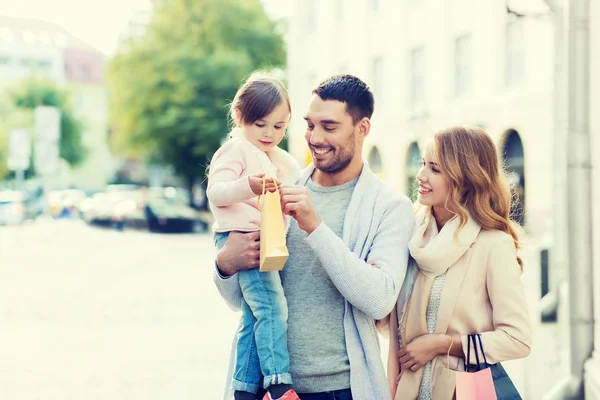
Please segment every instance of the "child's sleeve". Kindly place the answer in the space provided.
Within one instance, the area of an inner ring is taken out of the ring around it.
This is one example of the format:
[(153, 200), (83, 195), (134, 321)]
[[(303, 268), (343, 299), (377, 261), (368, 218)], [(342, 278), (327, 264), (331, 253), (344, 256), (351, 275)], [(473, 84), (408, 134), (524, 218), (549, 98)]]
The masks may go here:
[(209, 172), (207, 195), (210, 202), (214, 205), (220, 207), (235, 204), (252, 198), (256, 196), (250, 188), (248, 177), (243, 175), (245, 168), (245, 157), (241, 148), (234, 141), (229, 141), (222, 146), (212, 159)]

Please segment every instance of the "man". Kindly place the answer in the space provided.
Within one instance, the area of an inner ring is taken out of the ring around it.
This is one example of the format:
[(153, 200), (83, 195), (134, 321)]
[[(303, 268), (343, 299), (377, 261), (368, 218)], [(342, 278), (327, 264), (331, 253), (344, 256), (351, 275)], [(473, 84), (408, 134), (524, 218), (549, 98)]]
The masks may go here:
[[(393, 308), (405, 275), (408, 257), (408, 244), (413, 228), (413, 213), (410, 201), (374, 175), (362, 158), (363, 145), (371, 126), (370, 120), (374, 106), (373, 95), (364, 82), (352, 75), (338, 75), (326, 79), (314, 90), (305, 119), (307, 124), (306, 139), (314, 161), (301, 175), (298, 185), (283, 185), (281, 191), (283, 212), (293, 217), (287, 239), (290, 256), (280, 276), (288, 303), (288, 338), (293, 386), (302, 400), (338, 399), (343, 400), (385, 400), (391, 398), (381, 359), (375, 321), (385, 317)], [(240, 308), (242, 299), (235, 273), (241, 269), (258, 266), (259, 252), (258, 233), (232, 233), (226, 244), (218, 253), (215, 281), (222, 296), (234, 308)], [(227, 392), (226, 399), (231, 399), (231, 392)]]

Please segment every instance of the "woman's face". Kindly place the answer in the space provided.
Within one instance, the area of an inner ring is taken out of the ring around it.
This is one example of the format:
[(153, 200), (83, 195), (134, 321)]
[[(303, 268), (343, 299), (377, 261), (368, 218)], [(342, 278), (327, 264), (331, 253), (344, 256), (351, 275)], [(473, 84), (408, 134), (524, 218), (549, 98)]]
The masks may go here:
[(438, 163), (433, 156), (433, 144), (429, 143), (426, 148), (422, 160), (422, 165), (416, 177), (419, 183), (418, 194), (418, 202), (424, 205), (439, 208), (445, 208), (446, 201), (450, 192), (450, 187), (448, 179), (441, 171)]

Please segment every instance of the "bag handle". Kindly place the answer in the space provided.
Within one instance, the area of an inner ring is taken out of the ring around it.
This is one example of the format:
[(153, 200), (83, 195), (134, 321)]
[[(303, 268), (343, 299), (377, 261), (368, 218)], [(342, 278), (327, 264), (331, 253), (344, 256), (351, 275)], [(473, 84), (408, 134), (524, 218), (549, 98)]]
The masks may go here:
[(479, 352), (476, 345), (476, 334), (471, 334), (469, 336), (473, 343), (473, 347), (474, 349), (477, 366), (478, 367), (481, 363), (480, 364)]
[(468, 339), (467, 344), (468, 344), (467, 353), (467, 359), (465, 360), (464, 367), (465, 372), (469, 372), (470, 353), (471, 349), (471, 341), (470, 339), (471, 335), (468, 335)]
[[(481, 336), (480, 334), (478, 334), (473, 336), (476, 336), (479, 342), (479, 345), (486, 367), (489, 367), (486, 356), (485, 357), (485, 352), (483, 348)], [(474, 339), (475, 341), (475, 338)]]
[[(262, 181), (262, 194), (258, 196), (257, 203), (257, 210), (262, 211), (261, 201), (263, 197), (266, 193), (266, 178), (267, 177), (263, 176)], [(272, 177), (273, 182), (275, 186), (275, 189), (276, 193), (280, 195), (277, 183), (274, 177)]]
[(261, 201), (262, 197), (265, 195), (266, 185), (266, 180), (264, 176), (263, 175), (262, 182), (262, 194), (258, 196), (257, 201), (257, 209), (262, 212)]

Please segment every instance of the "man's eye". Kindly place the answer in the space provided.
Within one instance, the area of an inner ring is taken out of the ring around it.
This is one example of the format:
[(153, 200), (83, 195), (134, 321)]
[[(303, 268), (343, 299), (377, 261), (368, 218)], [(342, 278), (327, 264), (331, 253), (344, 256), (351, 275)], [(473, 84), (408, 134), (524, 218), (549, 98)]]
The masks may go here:
[(324, 127), (324, 130), (328, 132), (331, 132), (335, 130), (335, 128), (331, 127)]
[(314, 126), (312, 125), (308, 125), (307, 128), (307, 130), (312, 131), (314, 128)]

